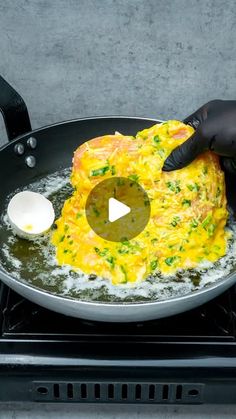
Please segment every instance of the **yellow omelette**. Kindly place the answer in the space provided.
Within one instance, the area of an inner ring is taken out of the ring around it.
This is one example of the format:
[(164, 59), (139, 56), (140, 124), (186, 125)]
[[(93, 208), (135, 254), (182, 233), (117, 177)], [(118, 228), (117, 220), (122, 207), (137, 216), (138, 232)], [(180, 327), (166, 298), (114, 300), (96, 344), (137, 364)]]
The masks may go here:
[[(203, 261), (215, 262), (226, 253), (228, 233), (224, 230), (228, 215), (226, 202), (224, 174), (220, 167), (218, 156), (211, 152), (205, 152), (194, 160), (188, 167), (172, 172), (163, 172), (162, 167), (166, 158), (174, 148), (188, 139), (194, 132), (193, 128), (175, 120), (171, 120), (162, 124), (158, 124), (137, 133), (136, 137), (126, 136), (119, 134), (102, 136), (86, 142), (77, 149), (74, 154), (71, 182), (75, 192), (64, 204), (60, 218), (56, 221), (57, 229), (53, 234), (52, 241), (56, 248), (56, 255), (59, 265), (66, 264), (87, 274), (93, 274), (107, 279), (116, 284), (144, 280), (151, 274), (159, 273), (164, 274), (173, 273), (180, 269), (184, 270), (197, 267)], [(118, 242), (107, 241), (97, 235), (90, 227), (86, 219), (85, 206), (89, 193), (100, 181), (114, 176), (129, 178), (139, 183), (148, 194), (151, 204), (151, 215), (148, 224), (140, 234), (130, 241)]]

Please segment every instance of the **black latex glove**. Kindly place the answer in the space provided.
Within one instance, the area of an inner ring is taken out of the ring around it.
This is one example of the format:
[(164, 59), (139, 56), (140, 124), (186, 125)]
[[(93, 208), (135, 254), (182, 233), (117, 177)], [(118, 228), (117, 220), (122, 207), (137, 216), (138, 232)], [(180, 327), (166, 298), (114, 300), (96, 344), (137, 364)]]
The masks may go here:
[(163, 171), (170, 171), (182, 168), (194, 160), (198, 155), (207, 150), (213, 150), (217, 155), (223, 156), (222, 161), (223, 166), (229, 171), (236, 172), (236, 101), (213, 100), (204, 105), (191, 115), (184, 120), (183, 122), (190, 125), (196, 129), (195, 133), (185, 142), (181, 145), (175, 148), (166, 160), (163, 167)]

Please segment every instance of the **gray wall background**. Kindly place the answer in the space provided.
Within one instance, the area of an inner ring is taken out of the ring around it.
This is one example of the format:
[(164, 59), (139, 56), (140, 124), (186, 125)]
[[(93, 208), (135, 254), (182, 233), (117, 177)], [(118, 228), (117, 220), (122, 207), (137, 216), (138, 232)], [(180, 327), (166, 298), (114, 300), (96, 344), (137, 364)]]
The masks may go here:
[[(236, 98), (236, 2), (231, 0), (78, 0), (0, 0), (0, 72), (19, 92), (27, 103), (34, 128), (62, 120), (85, 116), (112, 114), (135, 115), (161, 118), (181, 118), (205, 102), (213, 98)], [(6, 140), (1, 120), (0, 127), (0, 143)]]

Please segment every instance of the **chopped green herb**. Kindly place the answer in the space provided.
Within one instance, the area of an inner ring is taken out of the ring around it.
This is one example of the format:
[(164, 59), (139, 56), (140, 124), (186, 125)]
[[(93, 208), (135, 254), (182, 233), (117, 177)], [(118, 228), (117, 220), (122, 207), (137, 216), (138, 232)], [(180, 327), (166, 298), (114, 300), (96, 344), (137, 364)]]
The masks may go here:
[(191, 205), (191, 200), (185, 199), (182, 201), (182, 206), (186, 207), (190, 207)]
[(126, 240), (122, 240), (122, 244), (126, 246), (130, 247), (133, 245), (129, 242), (131, 241)]
[(67, 232), (69, 228), (69, 225), (67, 224), (65, 224), (64, 229), (65, 232)]
[(110, 171), (111, 169), (111, 174), (114, 175), (116, 174), (116, 169), (114, 165), (112, 165)]
[(115, 258), (113, 257), (108, 257), (106, 260), (111, 266), (112, 269), (114, 269), (115, 265)]
[(76, 215), (76, 219), (78, 219), (82, 217), (82, 215), (79, 211)]
[(206, 218), (202, 221), (202, 225), (205, 230), (206, 230), (206, 228), (210, 223), (212, 219), (212, 215), (210, 214), (208, 214)]
[(166, 185), (171, 191), (176, 193), (176, 194), (180, 192), (181, 190), (180, 186), (178, 185), (180, 185), (180, 181), (176, 180), (178, 181), (174, 181), (172, 182), (170, 181), (166, 182)]
[(127, 283), (128, 282), (128, 278), (127, 273), (123, 265), (120, 265), (120, 268), (122, 272), (124, 275), (124, 281), (122, 282)]
[(181, 220), (179, 216), (175, 216), (174, 218), (173, 216), (173, 219), (171, 223), (172, 226), (175, 227), (176, 227), (180, 220)]
[(208, 234), (210, 237), (214, 234), (216, 227), (216, 225), (214, 224), (212, 224), (208, 227), (207, 232), (208, 230)]
[(136, 254), (136, 252), (140, 250), (140, 246), (139, 246), (138, 242), (134, 242), (132, 243), (129, 241), (125, 240), (121, 243), (122, 245), (118, 251), (119, 253), (123, 254), (128, 253), (132, 254)]
[(157, 149), (157, 153), (162, 159), (165, 155), (165, 150), (163, 149), (159, 149), (158, 151)]
[(200, 187), (197, 183), (193, 183), (195, 184), (188, 184), (187, 187), (190, 191), (194, 191), (195, 192), (199, 191)]
[(181, 252), (185, 251), (184, 247), (181, 245), (179, 249), (180, 253)]
[(158, 261), (159, 260), (155, 259), (151, 261), (150, 265), (151, 271), (157, 270), (156, 269), (158, 265)]
[(161, 142), (161, 140), (159, 136), (157, 135), (156, 134), (153, 138), (153, 141), (157, 144)]
[(198, 226), (198, 221), (195, 219), (193, 219), (190, 224), (191, 227), (193, 228), (197, 228)]
[(122, 248), (118, 249), (118, 253), (123, 254), (129, 254), (129, 249), (128, 249), (124, 247), (120, 247)]
[(129, 175), (128, 178), (133, 181), (135, 182), (139, 182), (139, 176), (136, 174), (131, 174), (133, 175)]
[(64, 241), (65, 237), (65, 235), (62, 235), (59, 240), (59, 242), (60, 242)]
[(107, 166), (105, 166), (98, 169), (95, 169), (91, 171), (91, 176), (101, 176), (105, 174), (109, 169), (111, 167)]
[(202, 172), (205, 176), (208, 172), (208, 170), (207, 166), (204, 166), (202, 170)]
[(69, 245), (72, 245), (73, 244), (73, 240), (70, 240), (69, 243)]
[(151, 238), (151, 242), (154, 246), (158, 241), (158, 239), (157, 238), (153, 238), (152, 240)]
[(173, 256), (169, 257), (165, 259), (165, 263), (169, 266), (171, 266), (174, 262), (178, 260), (179, 257), (177, 256)]
[(94, 249), (96, 253), (100, 256), (102, 256), (102, 257), (107, 255), (108, 251), (108, 250), (109, 249), (105, 248), (102, 250), (98, 249), (100, 248), (95, 247)]

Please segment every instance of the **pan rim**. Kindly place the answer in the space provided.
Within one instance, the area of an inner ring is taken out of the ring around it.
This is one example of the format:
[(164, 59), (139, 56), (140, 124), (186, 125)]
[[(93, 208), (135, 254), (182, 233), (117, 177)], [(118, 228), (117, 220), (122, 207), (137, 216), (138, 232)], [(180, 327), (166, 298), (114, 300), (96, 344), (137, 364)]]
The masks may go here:
[(28, 131), (16, 137), (12, 140), (7, 142), (0, 147), (0, 152), (2, 151), (10, 145), (8, 144), (13, 144), (21, 139), (25, 139), (24, 138), (45, 130), (56, 127), (62, 125), (90, 120), (107, 119), (120, 119), (148, 121), (153, 122), (158, 124), (166, 122), (166, 120), (144, 117), (137, 116), (119, 115), (104, 115), (96, 116), (95, 114), (95, 116), (76, 118), (61, 121), (51, 124), (45, 125), (43, 126), (30, 131)]

